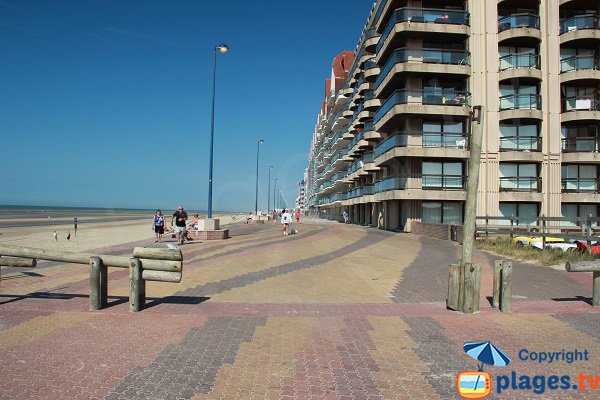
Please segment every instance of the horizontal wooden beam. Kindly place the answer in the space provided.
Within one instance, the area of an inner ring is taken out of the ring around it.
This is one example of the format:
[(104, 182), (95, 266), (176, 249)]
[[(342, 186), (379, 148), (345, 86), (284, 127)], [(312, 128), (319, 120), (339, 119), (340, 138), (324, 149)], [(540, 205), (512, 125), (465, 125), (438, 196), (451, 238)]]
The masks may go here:
[(18, 257), (4, 256), (0, 256), (0, 266), (23, 267), (27, 267), (31, 268), (36, 266), (37, 262), (35, 258), (26, 258)]
[(182, 253), (180, 249), (157, 248), (153, 248), (135, 247), (133, 251), (133, 257), (143, 259), (166, 260), (178, 261), (182, 261), (183, 259)]
[(566, 262), (565, 267), (568, 272), (595, 272), (600, 271), (600, 260), (596, 261), (586, 261), (570, 262)]

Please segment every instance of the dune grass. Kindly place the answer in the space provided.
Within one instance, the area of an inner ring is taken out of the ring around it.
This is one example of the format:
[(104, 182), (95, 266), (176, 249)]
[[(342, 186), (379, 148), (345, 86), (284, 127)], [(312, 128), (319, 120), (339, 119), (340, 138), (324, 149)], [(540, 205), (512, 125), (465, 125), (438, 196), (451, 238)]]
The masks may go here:
[(476, 247), (481, 250), (486, 250), (494, 253), (500, 255), (515, 259), (538, 262), (543, 265), (559, 265), (566, 262), (583, 261), (599, 259), (591, 255), (581, 254), (575, 252), (568, 252), (558, 249), (547, 249), (543, 250), (530, 246), (518, 246), (511, 243), (509, 239), (484, 239), (476, 241)]

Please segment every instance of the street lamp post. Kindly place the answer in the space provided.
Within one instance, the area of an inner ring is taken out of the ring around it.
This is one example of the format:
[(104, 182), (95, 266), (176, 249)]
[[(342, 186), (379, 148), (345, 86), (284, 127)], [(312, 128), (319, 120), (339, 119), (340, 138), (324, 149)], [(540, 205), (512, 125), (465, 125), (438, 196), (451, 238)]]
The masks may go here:
[(259, 169), (259, 155), (260, 145), (264, 143), (264, 139), (259, 139), (257, 143), (257, 151), (256, 172), (256, 181), (255, 202), (255, 215), (257, 215), (258, 207), (258, 189)]
[(275, 181), (273, 195), (273, 203), (275, 211), (277, 209), (276, 194), (277, 184), (278, 180), (276, 177)]
[(268, 203), (267, 212), (270, 213), (270, 179), (271, 169), (273, 169), (273, 166), (269, 166), (268, 171), (268, 188), (267, 195)]
[(212, 99), (211, 127), (210, 142), (209, 167), (209, 178), (208, 199), (207, 218), (210, 219), (212, 218), (212, 190), (213, 168), (213, 152), (214, 130), (215, 97), (216, 79), (216, 73), (217, 51), (224, 54), (228, 51), (228, 46), (225, 44), (220, 44), (214, 48), (213, 78)]

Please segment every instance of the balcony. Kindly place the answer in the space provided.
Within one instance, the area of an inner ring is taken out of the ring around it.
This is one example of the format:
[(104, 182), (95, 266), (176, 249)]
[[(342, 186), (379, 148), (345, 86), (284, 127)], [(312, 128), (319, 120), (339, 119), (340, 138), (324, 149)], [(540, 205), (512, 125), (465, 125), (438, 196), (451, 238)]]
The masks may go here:
[(375, 148), (374, 154), (376, 158), (375, 165), (380, 165), (393, 158), (406, 157), (410, 157), (425, 158), (429, 157), (444, 158), (464, 158), (468, 157), (467, 151), (469, 144), (469, 135), (466, 133), (447, 133), (415, 131), (403, 131), (395, 134), (389, 137)]
[(537, 193), (541, 191), (541, 177), (500, 177), (499, 191), (504, 192), (533, 192)]
[(561, 188), (563, 193), (593, 193), (595, 194), (600, 193), (600, 180), (597, 178), (561, 178)]
[(466, 76), (470, 75), (470, 52), (462, 50), (411, 49), (401, 48), (394, 51), (379, 74), (375, 82), (375, 87), (378, 94), (382, 92), (394, 79), (397, 74), (405, 73), (420, 74), (430, 74), (445, 75), (454, 74)]
[(596, 112), (600, 109), (600, 101), (593, 95), (582, 95), (578, 96), (574, 96), (565, 98), (562, 99), (561, 110), (561, 122), (568, 122), (582, 120), (595, 120), (600, 119), (600, 115)]
[(391, 17), (382, 33), (376, 48), (376, 54), (380, 55), (385, 52), (396, 35), (410, 33), (437, 33), (459, 35), (469, 35), (469, 13), (466, 11), (459, 11), (444, 9), (414, 8), (406, 7), (396, 9)]
[(560, 65), (561, 83), (564, 83), (577, 80), (585, 80), (600, 79), (598, 71), (600, 66), (600, 58), (596, 55), (580, 55), (561, 59)]
[(373, 59), (370, 59), (364, 63), (364, 76), (367, 81), (372, 82), (377, 78), (380, 72), (380, 69), (378, 65)]
[(504, 152), (541, 152), (542, 148), (542, 138), (538, 137), (518, 136), (507, 136), (499, 138), (499, 151)]
[(564, 138), (561, 140), (562, 144), (561, 149), (563, 153), (576, 152), (599, 152), (600, 146), (600, 138), (596, 136), (591, 136), (587, 137), (580, 137)]
[(405, 175), (388, 177), (376, 182), (374, 185), (375, 192), (383, 192), (391, 190), (401, 190), (410, 189), (409, 184), (412, 179), (416, 185), (420, 180), (420, 186), (414, 187), (412, 189), (433, 190), (465, 190), (467, 178), (465, 175), (444, 175), (422, 174), (416, 174), (414, 175)]
[(541, 96), (536, 94), (512, 94), (500, 97), (499, 101), (500, 119), (502, 120), (520, 118), (529, 118), (542, 119), (541, 104)]
[(542, 75), (540, 67), (540, 56), (535, 54), (510, 54), (499, 58), (499, 69), (500, 73), (499, 80), (501, 81), (518, 78), (533, 78), (537, 80), (542, 80)]
[(436, 90), (418, 90), (400, 89), (393, 92), (391, 96), (387, 99), (375, 114), (374, 121), (378, 131), (395, 116), (401, 114), (442, 114), (468, 117), (470, 108), (470, 92), (456, 90), (452, 88), (444, 88)]
[(541, 40), (540, 23), (540, 19), (538, 15), (527, 13), (518, 13), (498, 18), (498, 41), (501, 42), (512, 39), (526, 40), (538, 42)]
[(596, 31), (600, 28), (599, 22), (600, 20), (598, 15), (594, 14), (584, 14), (564, 19), (560, 21), (560, 41), (561, 45), (568, 42), (575, 40), (587, 39), (592, 40), (598, 40), (598, 36)]

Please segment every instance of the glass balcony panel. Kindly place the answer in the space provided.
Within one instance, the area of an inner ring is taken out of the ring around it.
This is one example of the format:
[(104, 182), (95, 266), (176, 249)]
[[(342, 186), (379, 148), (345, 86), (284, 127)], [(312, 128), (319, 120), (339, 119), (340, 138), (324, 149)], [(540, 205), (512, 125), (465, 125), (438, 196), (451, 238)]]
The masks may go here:
[(598, 99), (596, 99), (594, 95), (583, 95), (581, 96), (568, 97), (563, 99), (562, 108), (562, 112), (575, 111), (598, 111)]
[(523, 109), (540, 109), (541, 100), (541, 96), (537, 95), (529, 94), (513, 94), (509, 95), (500, 97), (500, 102), (499, 106), (500, 110)]
[(592, 14), (586, 15), (581, 15), (562, 20), (560, 23), (560, 34), (566, 33), (574, 30), (591, 29), (598, 29), (599, 25), (599, 16)]
[(560, 70), (561, 73), (580, 70), (592, 70), (599, 69), (599, 58), (594, 55), (584, 55), (580, 56), (575, 56), (561, 59)]
[(526, 13), (521, 14), (514, 14), (507, 16), (503, 17), (499, 17), (498, 24), (498, 32), (500, 32), (511, 29), (522, 28), (529, 28), (540, 29), (540, 19), (538, 15)]
[(521, 68), (529, 68), (540, 69), (540, 56), (533, 54), (509, 54), (499, 59), (500, 63), (499, 71), (502, 71), (510, 69)]
[(540, 177), (501, 177), (500, 180), (500, 186), (499, 184), (500, 191), (510, 191), (533, 192), (538, 192), (540, 187)]
[(502, 151), (541, 151), (541, 138), (537, 137), (510, 136), (508, 137), (502, 137), (499, 139), (500, 149)]
[(599, 152), (599, 137), (574, 137), (572, 138), (562, 138), (562, 152)]

